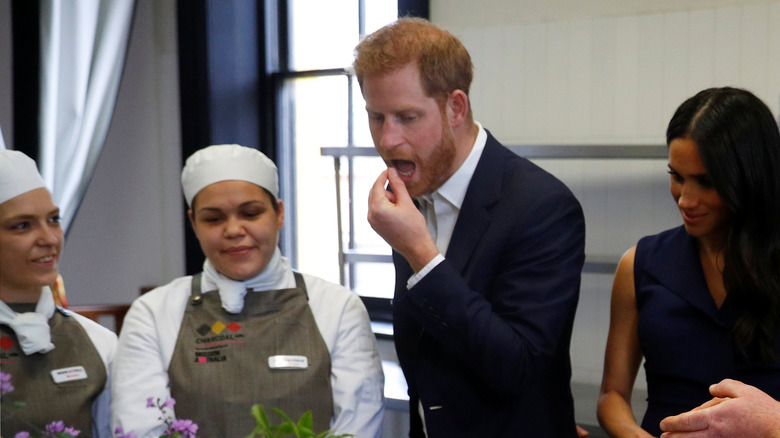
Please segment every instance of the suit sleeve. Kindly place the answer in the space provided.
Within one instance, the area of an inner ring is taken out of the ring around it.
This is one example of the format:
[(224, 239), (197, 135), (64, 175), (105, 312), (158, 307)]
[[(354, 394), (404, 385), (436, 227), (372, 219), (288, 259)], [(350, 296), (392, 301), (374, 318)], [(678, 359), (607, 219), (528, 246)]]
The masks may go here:
[(557, 181), (549, 187), (533, 187), (534, 195), (502, 200), (489, 212), (490, 222), (465, 267), (459, 271), (449, 259), (441, 263), (394, 304), (414, 319), (451, 356), (462, 362), (495, 393), (522, 393), (524, 386), (538, 378), (562, 353), (567, 355), (579, 292), (581, 270), (584, 262), (584, 219), (580, 205), (568, 190)]

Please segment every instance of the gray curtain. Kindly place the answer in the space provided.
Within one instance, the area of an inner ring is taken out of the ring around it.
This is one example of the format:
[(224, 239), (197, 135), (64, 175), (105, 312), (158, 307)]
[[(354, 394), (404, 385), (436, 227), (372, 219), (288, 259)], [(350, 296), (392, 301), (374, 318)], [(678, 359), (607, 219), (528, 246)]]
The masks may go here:
[(41, 145), (38, 165), (45, 180), (53, 190), (54, 201), (61, 208), (64, 231), (70, 225), (93, 172), (110, 123), (126, 55), (135, 0), (42, 0), (41, 5), (41, 38), (40, 137)]

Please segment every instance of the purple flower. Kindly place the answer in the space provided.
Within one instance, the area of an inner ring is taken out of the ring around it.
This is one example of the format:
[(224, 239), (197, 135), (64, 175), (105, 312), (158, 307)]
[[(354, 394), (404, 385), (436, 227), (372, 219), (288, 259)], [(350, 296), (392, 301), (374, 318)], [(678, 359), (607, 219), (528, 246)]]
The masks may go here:
[(13, 437), (16, 438), (29, 438), (30, 436), (29, 432), (25, 431), (20, 431)]
[(184, 438), (195, 438), (198, 430), (198, 425), (191, 420), (187, 419), (180, 420), (174, 420), (166, 434), (172, 436), (176, 432), (180, 432)]
[(45, 426), (45, 437), (56, 437), (56, 434), (65, 430), (65, 426), (63, 421), (55, 421)]
[(0, 372), (0, 396), (14, 391), (14, 387), (11, 383), (11, 374), (7, 373)]
[(63, 421), (55, 421), (45, 426), (44, 438), (58, 438), (58, 433), (63, 433), (68, 434), (73, 437), (77, 437), (80, 433), (80, 431), (71, 427), (66, 427)]
[(119, 427), (117, 427), (114, 432), (115, 438), (138, 438), (136, 434), (133, 432), (129, 432), (126, 434), (124, 434), (123, 428)]
[[(186, 419), (180, 420), (174, 420), (172, 416), (166, 413), (165, 409), (168, 408), (172, 409), (176, 403), (175, 398), (169, 397), (161, 404), (159, 398), (155, 400), (152, 396), (147, 399), (147, 408), (156, 408), (160, 411), (160, 415), (159, 419), (163, 421), (167, 427), (167, 429), (162, 436), (167, 437), (179, 436), (183, 438), (196, 438), (198, 425), (191, 420)], [(135, 434), (131, 433), (122, 436), (123, 431), (120, 427), (115, 430), (116, 438), (137, 438)]]

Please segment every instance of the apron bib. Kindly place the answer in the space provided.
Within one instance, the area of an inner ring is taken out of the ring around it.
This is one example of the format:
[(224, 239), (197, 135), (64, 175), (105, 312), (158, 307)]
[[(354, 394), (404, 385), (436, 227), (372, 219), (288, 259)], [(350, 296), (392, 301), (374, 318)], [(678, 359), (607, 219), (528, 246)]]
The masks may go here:
[[(262, 404), (274, 424), (280, 420), (269, 408), (279, 408), (296, 422), (305, 411), (312, 411), (316, 431), (328, 430), (333, 412), (333, 401), (330, 380), (330, 355), (312, 314), (302, 276), (296, 272), (296, 288), (246, 293), (242, 313), (234, 314), (223, 311), (218, 291), (201, 294), (201, 273), (192, 278), (191, 301), (187, 305), (169, 369), (171, 395), (176, 401), (175, 410), (177, 419), (192, 419), (199, 427), (199, 437), (208, 438), (239, 437), (249, 435), (257, 423), (251, 413), (251, 405)], [(303, 357), (309, 363), (304, 368)]]
[[(16, 335), (8, 326), (0, 325), (0, 371), (11, 374), (14, 391), (2, 397), (2, 420), (0, 427), (1, 435), (11, 437), (24, 429), (36, 437), (36, 430), (44, 430), (47, 423), (63, 420), (65, 425), (82, 431), (79, 437), (92, 437), (92, 404), (106, 386), (107, 376), (105, 366), (96, 348), (81, 325), (71, 317), (64, 315), (59, 311), (55, 311), (49, 322), (54, 349), (46, 354), (36, 353), (26, 356), (19, 347)], [(25, 407), (12, 407), (15, 401), (25, 402)]]

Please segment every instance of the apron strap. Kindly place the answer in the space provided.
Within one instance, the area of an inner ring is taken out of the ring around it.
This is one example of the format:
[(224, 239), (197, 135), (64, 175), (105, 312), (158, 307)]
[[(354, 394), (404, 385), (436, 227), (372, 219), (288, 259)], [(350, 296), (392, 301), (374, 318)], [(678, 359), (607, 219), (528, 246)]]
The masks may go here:
[(296, 271), (293, 271), (294, 276), (296, 281), (296, 285), (303, 293), (309, 302), (309, 298), (307, 290), (302, 274)]
[(192, 305), (197, 305), (202, 303), (203, 297), (202, 299), (201, 283), (202, 271), (192, 276), (191, 283), (191, 301), (190, 299)]

